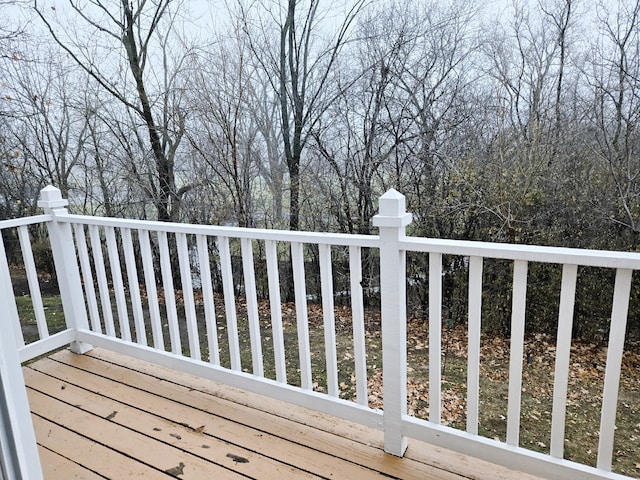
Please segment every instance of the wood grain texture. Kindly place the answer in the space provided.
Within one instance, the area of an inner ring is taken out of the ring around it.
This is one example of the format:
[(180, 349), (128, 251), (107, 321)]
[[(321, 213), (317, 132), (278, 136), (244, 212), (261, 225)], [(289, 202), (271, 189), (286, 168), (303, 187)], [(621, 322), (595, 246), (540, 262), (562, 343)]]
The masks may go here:
[[(95, 349), (86, 355), (75, 355), (68, 351), (61, 351), (23, 368), (45, 472), (45, 478), (172, 478), (190, 479), (209, 478), (356, 478), (361, 479), (390, 478), (439, 480), (528, 478), (520, 474), (414, 441), (404, 459), (383, 453), (381, 432), (315, 412), (249, 393), (101, 349)], [(61, 474), (69, 468), (67, 477)]]

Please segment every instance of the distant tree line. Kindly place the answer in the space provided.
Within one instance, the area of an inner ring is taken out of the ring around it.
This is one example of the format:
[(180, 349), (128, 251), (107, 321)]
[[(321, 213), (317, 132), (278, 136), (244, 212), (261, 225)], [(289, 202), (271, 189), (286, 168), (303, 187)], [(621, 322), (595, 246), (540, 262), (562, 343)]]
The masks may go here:
[[(39, 189), (50, 183), (60, 187), (76, 212), (188, 222), (374, 234), (371, 221), (379, 196), (392, 186), (406, 195), (408, 208), (415, 216), (409, 234), (435, 237), (639, 251), (640, 231), (640, 0), (514, 0), (498, 12), (489, 9), (484, 2), (267, 0), (228, 2), (224, 10), (212, 14), (214, 29), (195, 28), (199, 21), (187, 0), (89, 0), (54, 6), (38, 1), (23, 12), (33, 18), (23, 29), (0, 25), (0, 219), (34, 214)], [(553, 267), (535, 267), (530, 273), (532, 305), (539, 305), (534, 329), (552, 332), (554, 300), (542, 303), (548, 284), (560, 281)], [(581, 277), (586, 292), (576, 317), (599, 308), (593, 296), (605, 273), (585, 270)], [(465, 266), (451, 258), (449, 284), (444, 285), (449, 309), (464, 303), (459, 291)], [(489, 327), (507, 330), (509, 297), (487, 314)], [(493, 265), (486, 271), (498, 291), (509, 278), (507, 266)], [(577, 328), (578, 333), (606, 329), (607, 312), (601, 311), (598, 322)], [(635, 330), (640, 330), (640, 307), (634, 299), (631, 316)], [(423, 271), (427, 261), (417, 259), (412, 268)], [(417, 297), (423, 275), (416, 274)]]

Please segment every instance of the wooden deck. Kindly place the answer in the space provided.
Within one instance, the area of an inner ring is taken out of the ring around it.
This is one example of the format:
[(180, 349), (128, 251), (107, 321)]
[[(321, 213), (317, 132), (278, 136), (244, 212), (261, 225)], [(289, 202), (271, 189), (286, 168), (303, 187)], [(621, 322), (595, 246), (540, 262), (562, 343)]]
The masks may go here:
[(393, 478), (426, 480), (495, 479), (534, 479), (529, 476), (411, 440), (406, 457), (402, 459), (383, 453), (381, 433), (332, 417), (282, 403), (101, 349), (95, 349), (83, 356), (61, 351), (23, 367), (45, 479), (145, 478), (216, 479), (258, 478), (265, 479), (298, 478), (355, 479)]

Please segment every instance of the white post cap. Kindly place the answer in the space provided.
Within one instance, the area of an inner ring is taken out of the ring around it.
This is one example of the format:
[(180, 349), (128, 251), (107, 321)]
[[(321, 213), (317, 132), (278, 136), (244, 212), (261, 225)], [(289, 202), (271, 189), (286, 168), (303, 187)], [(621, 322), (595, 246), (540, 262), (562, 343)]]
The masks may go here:
[(51, 185), (50, 185), (40, 190), (40, 198), (37, 203), (38, 207), (46, 209), (51, 209), (65, 207), (69, 204), (68, 200), (62, 198), (61, 191), (57, 188)]
[(373, 225), (379, 227), (394, 227), (399, 228), (408, 225), (412, 220), (412, 214), (405, 211), (406, 205), (406, 200), (404, 195), (392, 188), (379, 198), (379, 213), (373, 217)]

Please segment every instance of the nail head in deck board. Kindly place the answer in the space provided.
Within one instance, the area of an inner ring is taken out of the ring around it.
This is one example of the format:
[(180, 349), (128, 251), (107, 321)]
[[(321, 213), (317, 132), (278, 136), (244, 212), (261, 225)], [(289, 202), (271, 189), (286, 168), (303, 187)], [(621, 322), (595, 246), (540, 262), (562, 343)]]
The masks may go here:
[[(126, 415), (141, 417), (140, 407), (153, 422), (148, 424), (147, 433), (162, 426), (164, 431), (180, 431), (183, 438), (179, 446), (190, 441), (190, 451), (202, 456), (220, 450), (223, 458), (229, 450), (229, 444), (218, 449), (211, 432), (235, 444), (242, 443), (244, 448), (234, 448), (233, 453), (251, 460), (248, 464), (234, 464), (231, 468), (253, 469), (266, 459), (261, 452), (282, 468), (278, 478), (290, 478), (286, 469), (292, 469), (287, 463), (296, 463), (298, 467), (311, 466), (318, 476), (340, 478), (372, 478), (392, 475), (399, 478), (432, 479), (516, 479), (535, 478), (412, 440), (405, 459), (389, 456), (380, 450), (381, 432), (299, 407), (252, 394), (213, 382), (97, 348), (85, 355), (76, 355), (64, 350), (24, 368), (25, 373), (31, 368), (51, 374), (58, 396), (83, 390), (73, 384), (82, 384), (85, 394), (102, 400), (100, 421), (109, 424), (126, 420)], [(118, 414), (110, 423), (103, 418), (115, 409)], [(205, 435), (212, 448), (205, 449), (201, 439)], [(60, 392), (59, 384), (66, 381), (68, 392)], [(199, 425), (206, 425), (206, 431), (200, 434), (195, 431)], [(113, 401), (132, 403), (114, 408)], [(277, 478), (273, 475), (251, 475), (257, 478)], [(159, 471), (179, 464), (177, 459)], [(289, 450), (282, 450), (283, 442), (288, 441)], [(160, 424), (157, 414), (167, 416)], [(155, 398), (155, 405), (149, 405), (150, 398)], [(102, 395), (94, 395), (89, 390), (95, 390)]]

